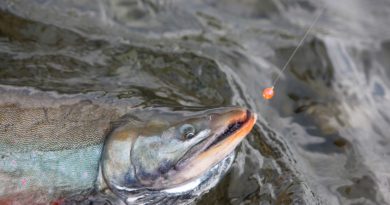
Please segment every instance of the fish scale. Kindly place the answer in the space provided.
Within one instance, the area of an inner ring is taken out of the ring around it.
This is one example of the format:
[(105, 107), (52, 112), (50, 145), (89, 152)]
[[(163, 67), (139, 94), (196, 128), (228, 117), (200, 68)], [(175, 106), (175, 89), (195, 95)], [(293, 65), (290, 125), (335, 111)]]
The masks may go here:
[(122, 114), (118, 106), (110, 106), (95, 100), (88, 99), (88, 95), (59, 95), (48, 92), (43, 92), (28, 88), (17, 88), (9, 86), (0, 86), (0, 194), (6, 196), (15, 193), (32, 193), (45, 192), (39, 195), (47, 197), (30, 199), (42, 203), (50, 199), (59, 197), (65, 193), (78, 193), (82, 190), (93, 189), (98, 173), (99, 161), (103, 147), (103, 142), (107, 132), (110, 128), (110, 122), (116, 119)]
[[(45, 152), (41, 151), (36, 151), (33, 156), (28, 152), (23, 152), (15, 150), (4, 145), (0, 145), (1, 155), (9, 155), (0, 159), (0, 172), (2, 177), (0, 177), (0, 184), (5, 186), (0, 186), (0, 193), (5, 194), (9, 194), (21, 191), (25, 191), (35, 187), (45, 187), (51, 197), (60, 196), (64, 190), (71, 192), (83, 189), (92, 188), (96, 179), (100, 155), (102, 149), (102, 145), (89, 146), (82, 149), (71, 149)], [(26, 180), (26, 184), (21, 184), (21, 180)]]

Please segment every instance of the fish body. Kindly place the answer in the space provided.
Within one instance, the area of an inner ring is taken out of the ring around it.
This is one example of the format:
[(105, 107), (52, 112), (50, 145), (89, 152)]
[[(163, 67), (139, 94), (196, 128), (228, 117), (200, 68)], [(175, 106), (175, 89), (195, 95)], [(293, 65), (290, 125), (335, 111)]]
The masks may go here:
[(96, 94), (65, 95), (26, 88), (7, 86), (0, 86), (0, 204), (88, 204), (92, 202), (96, 204), (109, 202), (116, 204), (183, 204), (191, 202), (217, 184), (230, 167), (234, 158), (234, 149), (255, 124), (256, 116), (245, 109), (234, 107), (214, 109), (196, 112), (181, 112), (149, 108), (136, 110), (130, 102), (122, 101), (113, 101)]

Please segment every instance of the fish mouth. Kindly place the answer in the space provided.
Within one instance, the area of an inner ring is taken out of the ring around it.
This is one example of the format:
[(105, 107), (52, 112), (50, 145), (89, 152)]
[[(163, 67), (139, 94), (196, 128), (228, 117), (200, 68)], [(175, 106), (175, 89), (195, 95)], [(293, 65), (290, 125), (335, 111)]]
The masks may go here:
[(253, 126), (255, 121), (256, 121), (256, 115), (251, 113), (248, 109), (246, 111), (244, 116), (242, 113), (237, 114), (232, 118), (228, 121), (228, 125), (226, 129), (221, 133), (215, 137), (214, 138), (211, 144), (210, 144), (204, 149), (206, 150), (210, 149), (210, 148), (230, 137), (236, 138), (238, 137), (242, 137), (249, 133)]
[(192, 155), (189, 157), (184, 156), (184, 160), (175, 165), (184, 170), (194, 170), (190, 172), (186, 171), (185, 172), (177, 173), (176, 178), (181, 182), (196, 178), (203, 173), (206, 173), (210, 168), (224, 160), (231, 153), (232, 153), (237, 146), (251, 130), (256, 122), (257, 118), (256, 114), (242, 108), (231, 108), (233, 109), (216, 114), (210, 116), (210, 129), (214, 132), (209, 137), (194, 147), (196, 153), (192, 152), (186, 153)]

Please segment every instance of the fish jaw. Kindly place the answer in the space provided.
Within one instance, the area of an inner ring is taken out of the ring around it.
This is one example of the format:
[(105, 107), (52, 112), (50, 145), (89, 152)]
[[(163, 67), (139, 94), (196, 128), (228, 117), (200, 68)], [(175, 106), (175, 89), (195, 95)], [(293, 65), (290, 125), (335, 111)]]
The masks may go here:
[[(221, 127), (225, 128), (222, 132), (217, 133), (214, 137), (210, 139), (211, 144), (210, 144), (196, 156), (191, 160), (181, 167), (181, 171), (176, 173), (176, 180), (181, 181), (187, 181), (198, 177), (196, 172), (188, 171), (186, 170), (196, 170), (200, 173), (206, 172), (211, 167), (216, 165), (230, 154), (252, 129), (255, 123), (257, 118), (256, 114), (251, 113), (246, 110), (240, 110), (218, 117), (221, 119), (215, 119), (218, 121), (215, 126)], [(226, 127), (236, 123), (241, 121), (242, 125), (238, 129), (233, 131), (232, 133), (225, 137), (219, 137), (225, 133), (226, 131)]]

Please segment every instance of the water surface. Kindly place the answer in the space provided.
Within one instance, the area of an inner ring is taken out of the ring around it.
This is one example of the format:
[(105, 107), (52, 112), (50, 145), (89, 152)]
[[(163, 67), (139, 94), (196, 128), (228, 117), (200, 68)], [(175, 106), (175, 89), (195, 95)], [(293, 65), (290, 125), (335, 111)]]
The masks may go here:
[[(362, 0), (293, 1), (215, 0), (193, 1), (130, 1), (120, 0), (104, 1), (71, 0), (63, 1), (41, 0), (5, 0), (0, 3), (0, 84), (32, 87), (42, 90), (63, 93), (87, 93), (100, 92), (115, 99), (137, 99), (140, 107), (159, 107), (188, 110), (233, 105), (245, 106), (259, 114), (259, 120), (253, 131), (240, 146), (232, 169), (219, 185), (199, 200), (199, 204), (390, 204), (390, 105), (389, 101), (390, 69), (390, 2), (383, 0), (366, 1)], [(270, 85), (315, 17), (325, 7), (324, 13), (289, 65), (276, 88), (276, 95), (272, 101), (264, 101), (261, 97), (261, 89)]]

